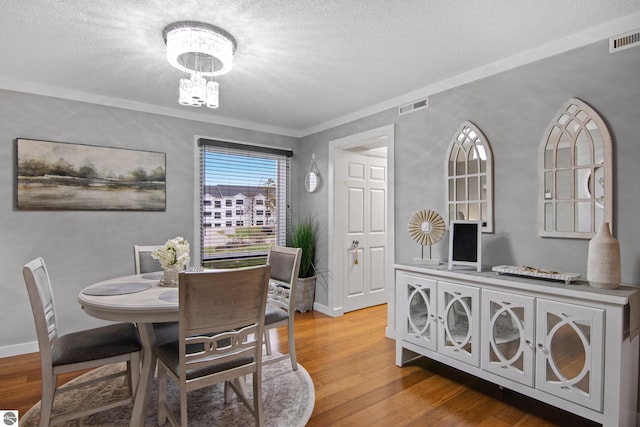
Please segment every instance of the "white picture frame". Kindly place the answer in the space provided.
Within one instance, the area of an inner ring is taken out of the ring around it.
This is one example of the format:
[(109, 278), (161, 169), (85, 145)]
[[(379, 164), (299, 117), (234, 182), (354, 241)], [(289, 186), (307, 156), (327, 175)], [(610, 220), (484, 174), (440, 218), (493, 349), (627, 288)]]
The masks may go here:
[(482, 234), (482, 221), (458, 220), (454, 220), (450, 222), (450, 229), (448, 269), (451, 270), (455, 265), (464, 266), (475, 267), (476, 271), (480, 272), (482, 267), (481, 254), (482, 256), (482, 246), (481, 242)]

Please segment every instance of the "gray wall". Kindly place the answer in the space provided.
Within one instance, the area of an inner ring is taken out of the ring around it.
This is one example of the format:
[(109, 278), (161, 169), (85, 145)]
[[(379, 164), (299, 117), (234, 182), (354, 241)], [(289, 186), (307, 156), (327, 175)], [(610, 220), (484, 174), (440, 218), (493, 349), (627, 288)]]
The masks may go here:
[[(483, 235), (484, 265), (523, 264), (586, 274), (587, 240), (540, 238), (537, 234), (537, 164), (539, 145), (548, 124), (567, 99), (576, 96), (591, 105), (607, 121), (614, 140), (614, 234), (621, 242), (623, 282), (640, 284), (640, 175), (640, 131), (640, 85), (637, 80), (640, 61), (639, 48), (609, 54), (606, 40), (431, 96), (430, 108), (400, 117), (393, 109), (300, 139), (292, 138), (52, 98), (0, 91), (0, 176), (4, 185), (0, 187), (0, 227), (3, 243), (0, 270), (8, 273), (0, 284), (2, 321), (0, 325), (0, 348), (35, 341), (35, 331), (20, 268), (29, 260), (40, 255), (46, 259), (54, 285), (62, 329), (67, 332), (101, 323), (84, 314), (76, 302), (77, 292), (89, 283), (133, 272), (132, 245), (161, 243), (178, 234), (194, 242), (195, 135), (295, 148), (293, 163), (293, 218), (311, 215), (317, 219), (319, 229), (318, 256), (319, 278), (316, 302), (327, 304), (328, 250), (328, 141), (395, 123), (395, 261), (409, 260), (420, 255), (420, 248), (406, 233), (406, 221), (418, 209), (432, 209), (444, 213), (444, 158), (450, 139), (464, 120), (471, 120), (485, 133), (493, 149), (495, 170), (495, 234)], [(167, 152), (167, 211), (161, 212), (27, 212), (14, 210), (15, 139), (19, 137)], [(314, 152), (323, 182), (318, 192), (307, 194), (302, 184)], [(446, 241), (434, 246), (434, 257), (446, 258)]]
[[(328, 179), (328, 141), (395, 122), (395, 262), (409, 261), (420, 254), (420, 248), (407, 234), (406, 225), (412, 214), (418, 209), (433, 209), (445, 215), (444, 177), (445, 155), (450, 141), (463, 121), (470, 120), (480, 128), (490, 142), (494, 153), (495, 233), (483, 235), (483, 265), (529, 265), (586, 275), (588, 240), (542, 238), (537, 235), (538, 152), (543, 135), (550, 121), (569, 98), (578, 97), (597, 110), (610, 127), (614, 148), (614, 233), (621, 245), (623, 283), (640, 284), (640, 167), (640, 84), (637, 79), (640, 68), (640, 48), (609, 54), (607, 40), (596, 43), (430, 96), (430, 108), (399, 117), (394, 109), (303, 138), (299, 153), (301, 158), (309, 158), (314, 151), (325, 183)], [(326, 265), (328, 212), (326, 208), (328, 190), (325, 185), (319, 193), (307, 194), (298, 188), (297, 206), (306, 212), (317, 214), (323, 229), (320, 238), (320, 262)], [(448, 243), (444, 239), (434, 247), (434, 256), (446, 260)], [(316, 301), (326, 305), (326, 281), (317, 290)]]
[[(181, 235), (197, 246), (200, 237), (194, 236), (196, 208), (195, 183), (199, 172), (194, 162), (197, 156), (195, 135), (289, 148), (295, 148), (299, 139), (114, 108), (8, 91), (0, 91), (0, 181), (0, 226), (2, 241), (0, 271), (8, 273), (0, 283), (0, 314), (0, 348), (36, 341), (35, 330), (21, 271), (23, 264), (41, 255), (47, 264), (53, 285), (60, 325), (63, 333), (98, 325), (102, 322), (85, 315), (76, 301), (78, 292), (86, 285), (112, 277), (134, 273), (133, 244), (162, 244), (169, 238)], [(15, 206), (15, 138), (24, 138), (165, 152), (167, 165), (167, 207), (165, 212), (66, 211), (16, 211)]]

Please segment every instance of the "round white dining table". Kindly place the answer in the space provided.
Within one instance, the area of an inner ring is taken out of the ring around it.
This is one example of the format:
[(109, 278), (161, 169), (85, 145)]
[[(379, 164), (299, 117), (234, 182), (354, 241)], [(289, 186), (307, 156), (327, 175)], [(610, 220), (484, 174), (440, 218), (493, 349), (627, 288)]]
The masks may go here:
[(143, 426), (156, 364), (155, 344), (156, 340), (152, 323), (173, 322), (178, 321), (179, 314), (178, 307), (178, 289), (159, 286), (161, 272), (155, 272), (114, 278), (87, 286), (78, 294), (78, 301), (86, 313), (96, 318), (118, 322), (133, 322), (137, 324), (143, 349), (143, 356), (139, 383), (136, 391), (130, 426), (134, 427)]

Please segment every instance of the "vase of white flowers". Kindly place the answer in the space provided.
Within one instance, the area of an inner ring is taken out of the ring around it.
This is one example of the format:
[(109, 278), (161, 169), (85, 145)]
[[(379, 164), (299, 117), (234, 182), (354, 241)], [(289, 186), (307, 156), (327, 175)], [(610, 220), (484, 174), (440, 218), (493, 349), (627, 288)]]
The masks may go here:
[(160, 281), (160, 285), (174, 287), (178, 286), (178, 275), (179, 271), (184, 269), (190, 262), (190, 247), (188, 241), (182, 237), (176, 237), (167, 241), (163, 247), (152, 252), (152, 257), (160, 262), (164, 270), (162, 279)]

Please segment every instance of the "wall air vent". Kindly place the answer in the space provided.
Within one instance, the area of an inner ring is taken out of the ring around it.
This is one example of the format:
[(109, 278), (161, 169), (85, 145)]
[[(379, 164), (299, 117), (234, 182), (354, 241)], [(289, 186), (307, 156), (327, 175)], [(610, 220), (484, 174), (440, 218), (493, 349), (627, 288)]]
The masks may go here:
[(640, 30), (636, 30), (631, 32), (630, 32), (613, 37), (609, 39), (609, 49), (610, 53), (611, 53), (626, 49), (633, 47), (640, 46)]
[(429, 107), (429, 97), (423, 99), (412, 102), (398, 107), (398, 111), (399, 115), (403, 115), (422, 109)]

